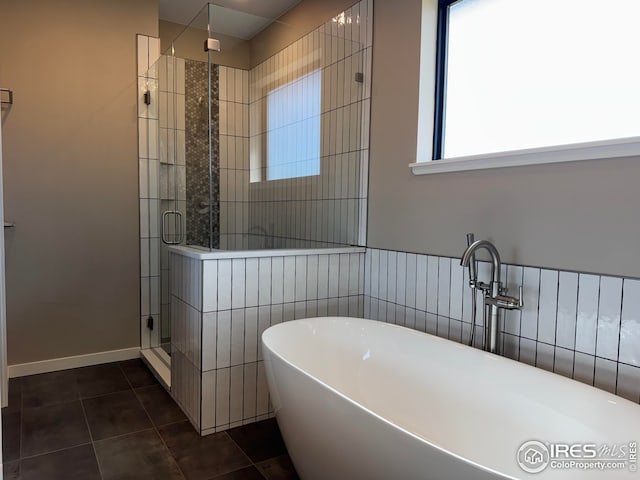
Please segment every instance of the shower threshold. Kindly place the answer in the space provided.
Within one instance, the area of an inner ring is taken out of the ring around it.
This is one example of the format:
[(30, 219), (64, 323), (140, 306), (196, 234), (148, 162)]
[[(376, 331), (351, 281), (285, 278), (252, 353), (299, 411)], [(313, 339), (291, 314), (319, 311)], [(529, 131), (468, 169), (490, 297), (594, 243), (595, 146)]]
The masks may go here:
[(169, 392), (171, 388), (171, 360), (166, 351), (159, 347), (141, 350), (141, 355), (142, 359), (152, 372), (157, 379), (164, 387)]

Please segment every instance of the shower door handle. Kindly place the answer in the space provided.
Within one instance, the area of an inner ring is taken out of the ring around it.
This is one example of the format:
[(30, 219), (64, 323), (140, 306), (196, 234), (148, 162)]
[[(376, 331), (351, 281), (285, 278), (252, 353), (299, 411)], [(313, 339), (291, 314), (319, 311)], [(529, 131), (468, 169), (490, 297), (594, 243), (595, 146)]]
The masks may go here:
[[(163, 243), (170, 245), (178, 245), (182, 243), (183, 239), (182, 217), (182, 213), (176, 210), (173, 211), (169, 210), (162, 213), (162, 239)], [(174, 215), (178, 220), (178, 226), (177, 233), (173, 233), (174, 240), (170, 240), (170, 235), (168, 232), (167, 221), (166, 221), (169, 215)]]

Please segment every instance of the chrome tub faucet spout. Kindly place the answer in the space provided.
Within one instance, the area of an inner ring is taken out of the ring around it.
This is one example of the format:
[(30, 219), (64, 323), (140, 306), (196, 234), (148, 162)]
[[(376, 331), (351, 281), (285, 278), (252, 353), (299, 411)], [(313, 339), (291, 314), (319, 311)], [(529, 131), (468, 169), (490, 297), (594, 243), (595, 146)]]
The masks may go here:
[[(519, 298), (510, 297), (505, 295), (506, 291), (501, 285), (501, 260), (497, 248), (490, 242), (486, 240), (473, 241), (475, 235), (467, 234), (468, 246), (461, 257), (461, 266), (469, 268), (469, 283), (474, 293), (478, 289), (483, 292), (485, 307), (489, 307), (484, 324), (486, 332), (483, 349), (492, 353), (498, 353), (499, 309), (519, 309), (523, 307), (522, 296), (522, 287), (520, 287)], [(477, 278), (477, 270), (475, 266), (475, 252), (479, 249), (485, 249), (491, 257), (491, 278), (490, 283), (479, 282)], [(473, 318), (472, 333), (475, 327), (475, 318)], [(475, 294), (473, 300), (475, 303)]]

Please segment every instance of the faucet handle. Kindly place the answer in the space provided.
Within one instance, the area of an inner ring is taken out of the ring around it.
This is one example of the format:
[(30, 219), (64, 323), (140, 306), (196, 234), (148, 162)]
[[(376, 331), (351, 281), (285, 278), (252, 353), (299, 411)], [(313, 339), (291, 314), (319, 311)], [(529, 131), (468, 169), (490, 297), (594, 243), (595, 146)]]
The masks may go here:
[[(514, 300), (517, 300), (518, 308), (522, 308), (524, 306), (523, 301), (523, 286), (519, 284), (518, 289), (518, 298)], [(508, 287), (504, 286), (506, 287), (500, 289), (500, 295), (502, 295), (506, 296), (508, 293)]]
[(521, 310), (522, 309), (524, 305), (523, 298), (523, 287), (521, 284), (518, 288), (519, 293), (518, 296), (518, 306)]

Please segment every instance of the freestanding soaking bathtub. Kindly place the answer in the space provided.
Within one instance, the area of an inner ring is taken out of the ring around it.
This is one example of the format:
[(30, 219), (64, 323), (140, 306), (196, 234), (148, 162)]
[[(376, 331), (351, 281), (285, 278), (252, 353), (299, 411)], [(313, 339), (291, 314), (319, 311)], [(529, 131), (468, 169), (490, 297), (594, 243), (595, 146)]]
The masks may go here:
[(278, 423), (293, 462), (302, 480), (489, 479), (588, 478), (599, 479), (640, 478), (636, 465), (636, 443), (640, 438), (640, 406), (616, 396), (542, 370), (414, 330), (370, 320), (340, 317), (298, 320), (272, 326), (262, 335), (267, 376)]

